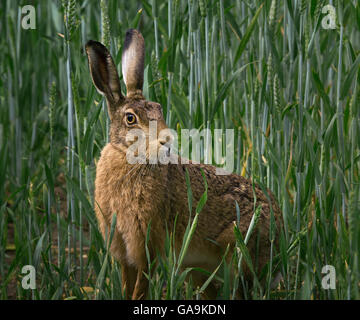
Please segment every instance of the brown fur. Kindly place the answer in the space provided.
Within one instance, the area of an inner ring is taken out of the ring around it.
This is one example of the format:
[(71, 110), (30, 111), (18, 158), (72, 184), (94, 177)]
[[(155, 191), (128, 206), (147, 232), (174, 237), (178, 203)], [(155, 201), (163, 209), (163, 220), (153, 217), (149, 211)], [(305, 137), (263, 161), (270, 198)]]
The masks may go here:
[[(119, 92), (112, 92), (112, 88), (117, 88), (117, 81), (113, 76), (116, 69), (106, 48), (95, 42), (88, 43), (87, 48), (90, 68), (94, 83), (98, 90), (106, 96), (111, 120), (110, 141), (103, 149), (97, 166), (95, 186), (95, 209), (101, 232), (106, 237), (105, 230), (109, 230), (113, 213), (117, 213), (116, 229), (111, 248), (112, 255), (121, 263), (123, 283), (129, 297), (137, 299), (146, 297), (148, 283), (143, 273), (147, 271), (147, 260), (145, 250), (145, 241), (149, 223), (151, 222), (149, 249), (153, 259), (157, 251), (163, 254), (166, 225), (171, 231), (177, 214), (178, 215), (175, 236), (175, 250), (180, 251), (184, 233), (189, 219), (185, 173), (186, 167), (189, 173), (193, 195), (193, 211), (205, 189), (201, 169), (204, 171), (208, 186), (208, 199), (199, 216), (198, 224), (183, 265), (185, 267), (200, 267), (212, 271), (218, 266), (227, 246), (233, 249), (236, 243), (233, 230), (236, 219), (235, 200), (240, 207), (240, 230), (244, 237), (254, 212), (254, 200), (252, 183), (243, 177), (235, 174), (221, 176), (215, 174), (215, 167), (201, 164), (180, 164), (158, 165), (132, 165), (127, 162), (126, 151), (131, 143), (126, 141), (125, 137), (129, 129), (136, 128), (142, 129), (148, 135), (149, 120), (157, 120), (158, 131), (167, 127), (163, 119), (160, 104), (148, 102), (142, 97), (142, 74), (136, 65), (143, 65), (144, 50), (142, 37), (139, 32), (131, 31), (127, 35), (127, 47), (135, 47), (139, 55), (132, 56), (131, 67), (127, 71), (127, 86), (128, 92), (126, 98)], [(259, 233), (258, 271), (268, 262), (270, 253), (269, 226), (271, 205), (274, 213), (278, 232), (281, 226), (281, 212), (271, 192), (268, 190), (271, 200), (271, 204), (259, 187), (255, 185), (256, 205), (262, 205), (260, 218), (257, 227), (247, 246), (254, 257), (257, 234)], [(137, 116), (137, 125), (129, 126), (126, 122), (126, 115), (129, 111)], [(99, 78), (99, 70), (110, 70), (110, 76), (104, 75)], [(203, 281), (200, 276), (194, 275), (197, 283)], [(165, 143), (157, 140), (158, 149)], [(250, 278), (249, 271), (244, 267), (246, 277)], [(101, 47), (102, 52), (98, 55), (95, 51)], [(226, 258), (231, 260), (231, 253)], [(93, 50), (94, 43), (97, 49)]]

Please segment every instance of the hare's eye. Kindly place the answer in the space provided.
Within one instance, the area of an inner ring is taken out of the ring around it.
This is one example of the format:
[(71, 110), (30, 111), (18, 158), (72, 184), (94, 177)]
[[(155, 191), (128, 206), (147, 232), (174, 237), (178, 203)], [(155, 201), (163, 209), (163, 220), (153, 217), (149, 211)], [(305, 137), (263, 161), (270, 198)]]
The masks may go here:
[(130, 113), (126, 113), (126, 118), (127, 124), (131, 125), (135, 124), (136, 120), (136, 118), (134, 114)]

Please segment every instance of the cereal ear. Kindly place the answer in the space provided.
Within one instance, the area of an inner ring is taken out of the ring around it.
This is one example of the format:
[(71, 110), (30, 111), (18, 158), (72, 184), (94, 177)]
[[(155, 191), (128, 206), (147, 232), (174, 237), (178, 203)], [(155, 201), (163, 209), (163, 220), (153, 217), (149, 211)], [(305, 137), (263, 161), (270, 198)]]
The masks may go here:
[(139, 31), (135, 29), (129, 29), (126, 33), (122, 56), (122, 71), (125, 84), (126, 84), (127, 94), (128, 97), (139, 95), (141, 96), (143, 87), (144, 71), (144, 64), (145, 48), (144, 41), (143, 37)]
[(121, 92), (121, 88), (118, 74), (113, 60), (109, 52), (106, 47), (99, 42), (91, 40), (87, 42), (85, 47), (88, 59), (89, 67), (93, 82), (96, 88), (100, 94), (104, 95), (107, 101), (109, 110), (109, 114), (110, 118), (115, 110), (115, 108), (124, 98)]

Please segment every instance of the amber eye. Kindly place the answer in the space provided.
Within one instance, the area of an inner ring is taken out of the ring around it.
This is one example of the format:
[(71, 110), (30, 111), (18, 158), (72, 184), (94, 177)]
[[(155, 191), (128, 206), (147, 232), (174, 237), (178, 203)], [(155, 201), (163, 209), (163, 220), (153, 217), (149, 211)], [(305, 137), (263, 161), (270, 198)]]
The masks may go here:
[(134, 114), (130, 113), (126, 113), (126, 118), (127, 124), (131, 125), (135, 124), (136, 120), (136, 118)]

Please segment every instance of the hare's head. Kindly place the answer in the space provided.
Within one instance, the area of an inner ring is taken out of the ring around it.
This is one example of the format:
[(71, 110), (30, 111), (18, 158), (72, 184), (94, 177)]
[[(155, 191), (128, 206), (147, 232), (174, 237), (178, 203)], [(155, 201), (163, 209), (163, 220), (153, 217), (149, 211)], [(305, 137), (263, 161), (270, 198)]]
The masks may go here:
[(134, 29), (130, 29), (126, 33), (122, 56), (122, 69), (123, 77), (126, 87), (126, 95), (122, 95), (119, 77), (113, 60), (109, 52), (105, 46), (98, 42), (90, 40), (86, 45), (86, 49), (91, 76), (96, 89), (105, 97), (107, 103), (109, 116), (111, 121), (110, 130), (110, 140), (111, 144), (121, 151), (126, 152), (131, 144), (135, 142), (131, 137), (133, 132), (139, 132), (133, 129), (141, 130), (146, 138), (146, 154), (148, 158), (150, 122), (156, 121), (156, 138), (151, 140), (149, 145), (153, 145), (158, 150), (164, 145), (168, 145), (170, 138), (165, 135), (158, 135), (159, 132), (167, 128), (166, 124), (163, 117), (161, 104), (154, 102), (146, 101), (142, 92), (143, 88), (144, 70), (144, 39), (140, 32)]

